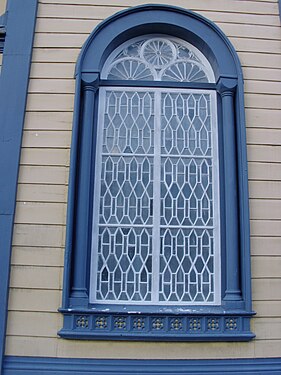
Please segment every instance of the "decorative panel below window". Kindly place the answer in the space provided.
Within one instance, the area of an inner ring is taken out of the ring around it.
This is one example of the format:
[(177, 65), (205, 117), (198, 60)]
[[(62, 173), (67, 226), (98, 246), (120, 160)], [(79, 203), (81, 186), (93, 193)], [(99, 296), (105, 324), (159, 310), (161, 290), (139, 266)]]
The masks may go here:
[(219, 210), (216, 101), (215, 92), (204, 90), (153, 88), (118, 88), (108, 87), (100, 89), (100, 101), (96, 157), (91, 276), (90, 303), (141, 305), (214, 305), (220, 303), (220, 269)]

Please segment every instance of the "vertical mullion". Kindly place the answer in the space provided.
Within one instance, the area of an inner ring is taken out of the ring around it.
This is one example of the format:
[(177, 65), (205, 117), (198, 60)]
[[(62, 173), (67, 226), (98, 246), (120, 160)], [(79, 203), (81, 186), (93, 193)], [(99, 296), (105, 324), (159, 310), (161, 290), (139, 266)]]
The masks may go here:
[(94, 303), (96, 300), (97, 292), (98, 262), (98, 253), (99, 231), (99, 212), (101, 189), (101, 181), (102, 159), (102, 152), (103, 136), (104, 122), (106, 103), (106, 96), (110, 89), (103, 88), (99, 88), (99, 98), (98, 121), (96, 141), (95, 168), (95, 177), (96, 175), (94, 186), (93, 213), (92, 238), (91, 261), (91, 274), (90, 297), (90, 303)]
[(157, 303), (159, 302), (159, 283), (160, 261), (160, 192), (161, 170), (161, 90), (155, 90), (155, 106), (154, 111), (155, 115), (154, 130), (154, 170), (153, 193), (153, 237), (152, 268), (152, 302)]

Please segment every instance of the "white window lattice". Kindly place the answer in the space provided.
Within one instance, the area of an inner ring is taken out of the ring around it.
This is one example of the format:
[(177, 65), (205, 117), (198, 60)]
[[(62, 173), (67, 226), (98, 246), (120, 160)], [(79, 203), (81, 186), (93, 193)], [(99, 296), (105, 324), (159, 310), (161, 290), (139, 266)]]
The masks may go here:
[[(93, 242), (90, 302), (110, 303), (183, 305), (184, 304), (217, 304), (220, 298), (219, 239), (218, 162), (216, 132), (216, 100), (214, 92), (204, 90), (113, 88), (100, 88), (99, 124), (97, 140), (95, 193), (94, 208)], [(168, 63), (173, 54), (166, 51), (164, 60), (148, 55), (151, 63), (157, 66)]]
[(214, 82), (214, 76), (209, 62), (199, 50), (190, 44), (180, 39), (163, 36), (154, 36), (148, 35), (141, 38), (137, 38), (125, 43), (115, 50), (109, 57), (104, 67), (102, 74), (102, 78), (116, 80), (162, 81), (187, 82)]

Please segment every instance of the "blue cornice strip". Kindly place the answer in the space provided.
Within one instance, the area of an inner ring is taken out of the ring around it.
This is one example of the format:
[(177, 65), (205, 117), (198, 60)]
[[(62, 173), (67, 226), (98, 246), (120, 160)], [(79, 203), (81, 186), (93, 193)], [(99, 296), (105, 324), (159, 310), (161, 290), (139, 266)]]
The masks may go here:
[(7, 315), (11, 252), (14, 217), (16, 202), (16, 198), (20, 153), (27, 94), (30, 66), (37, 10), (37, 0), (8, 0), (7, 6), (6, 29), (6, 35), (3, 53), (3, 63), (0, 78), (0, 92), (1, 96), (0, 105), (0, 213), (0, 323), (0, 373), (3, 360), (3, 356), (5, 347), (5, 338)]
[(3, 375), (30, 375), (41, 374), (39, 375), (52, 374), (67, 375), (71, 374), (80, 375), (86, 374), (97, 375), (161, 375), (189, 375), (193, 374), (200, 375), (206, 374), (223, 375), (230, 374), (253, 375), (261, 374), (266, 375), (281, 374), (281, 358), (232, 359), (204, 360), (110, 360), (59, 358), (21, 357), (6, 356), (4, 362), (4, 370)]

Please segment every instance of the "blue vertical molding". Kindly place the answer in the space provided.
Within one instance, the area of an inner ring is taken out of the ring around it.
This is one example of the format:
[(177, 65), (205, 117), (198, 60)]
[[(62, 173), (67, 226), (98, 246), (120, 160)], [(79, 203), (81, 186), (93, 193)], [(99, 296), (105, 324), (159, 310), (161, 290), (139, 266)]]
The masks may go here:
[(8, 0), (6, 18), (6, 33), (3, 54), (3, 63), (0, 78), (0, 93), (1, 97), (0, 104), (0, 355), (0, 368), (2, 368), (5, 345), (5, 340), (8, 304), (11, 250), (15, 209), (21, 144), (25, 113), (29, 75), (37, 10), (37, 0)]
[(88, 249), (91, 237), (91, 228), (88, 224), (91, 216), (91, 208), (89, 204), (85, 205), (85, 202), (89, 202), (91, 193), (90, 184), (91, 186), (92, 152), (92, 145), (89, 141), (93, 136), (93, 129), (92, 125), (94, 116), (96, 93), (98, 89), (99, 75), (94, 73), (95, 74), (85, 74), (82, 78), (82, 87), (84, 100), (83, 111), (83, 119), (81, 127), (81, 134), (78, 147), (82, 150), (80, 164), (76, 172), (78, 177), (79, 184), (78, 182), (77, 208), (75, 214), (75, 220), (80, 224), (75, 234), (74, 239), (75, 244), (80, 247), (80, 252), (75, 255), (74, 262), (76, 266), (73, 275), (73, 283), (71, 293), (72, 300), (83, 304), (84, 300), (87, 307), (88, 301), (87, 278), (87, 272), (86, 272), (88, 260)]
[(239, 265), (239, 233), (238, 216), (239, 216), (237, 203), (238, 197), (237, 174), (237, 163), (235, 127), (236, 129), (234, 110), (234, 97), (237, 86), (237, 78), (229, 78), (221, 77), (218, 83), (218, 89), (222, 98), (223, 131), (224, 169), (224, 178), (226, 221), (225, 223), (228, 234), (226, 238), (226, 266), (227, 270), (226, 287), (224, 301), (238, 301), (242, 300), (239, 282), (239, 276), (240, 272)]

